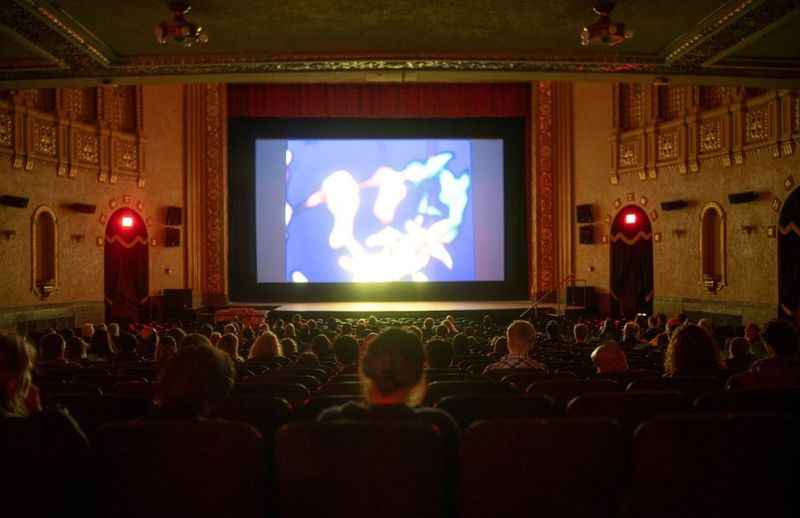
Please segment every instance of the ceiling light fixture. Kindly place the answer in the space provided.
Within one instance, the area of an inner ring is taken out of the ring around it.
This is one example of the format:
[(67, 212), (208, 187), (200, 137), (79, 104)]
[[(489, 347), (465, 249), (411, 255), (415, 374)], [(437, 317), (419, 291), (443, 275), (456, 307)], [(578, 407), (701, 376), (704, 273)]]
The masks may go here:
[(192, 5), (187, 1), (170, 1), (168, 4), (169, 9), (174, 12), (171, 20), (163, 21), (154, 27), (157, 43), (164, 44), (170, 42), (189, 47), (197, 43), (202, 44), (208, 42), (208, 37), (201, 26), (188, 21), (185, 16), (190, 10)]
[(615, 0), (596, 0), (594, 4), (593, 11), (599, 16), (594, 22), (584, 27), (581, 33), (580, 38), (582, 46), (596, 45), (615, 46), (634, 36), (633, 31), (626, 29), (624, 23), (613, 22), (610, 18), (610, 13), (615, 7)]

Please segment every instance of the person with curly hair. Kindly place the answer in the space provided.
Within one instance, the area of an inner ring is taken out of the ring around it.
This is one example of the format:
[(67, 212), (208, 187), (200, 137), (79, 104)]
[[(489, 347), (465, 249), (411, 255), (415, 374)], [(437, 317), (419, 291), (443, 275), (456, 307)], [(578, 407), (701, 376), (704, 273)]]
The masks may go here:
[(705, 330), (699, 326), (690, 324), (683, 327), (674, 334), (667, 347), (664, 360), (665, 375), (670, 377), (679, 376), (716, 376), (722, 366), (722, 359), (717, 344)]

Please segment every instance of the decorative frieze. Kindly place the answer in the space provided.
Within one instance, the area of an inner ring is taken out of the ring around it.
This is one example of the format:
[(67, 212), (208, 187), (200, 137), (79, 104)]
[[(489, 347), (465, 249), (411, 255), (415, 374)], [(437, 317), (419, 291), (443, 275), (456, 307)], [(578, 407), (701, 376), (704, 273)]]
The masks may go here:
[(76, 147), (75, 152), (79, 160), (91, 164), (99, 164), (99, 140), (97, 136), (83, 133), (78, 133), (74, 143)]
[(659, 134), (657, 149), (659, 161), (672, 160), (678, 158), (678, 136), (676, 132)]
[(68, 88), (57, 90), (22, 90), (0, 101), (0, 155), (10, 155), (12, 168), (30, 171), (43, 164), (54, 164), (57, 177), (76, 177), (80, 171), (94, 172), (101, 183), (113, 183), (122, 178), (132, 179), (140, 188), (144, 183), (146, 141), (143, 136), (141, 86), (130, 87)]
[(0, 146), (7, 147), (12, 147), (14, 135), (13, 130), (13, 121), (11, 116), (7, 113), (0, 112)]
[(721, 134), (722, 130), (722, 123), (720, 119), (716, 119), (700, 125), (700, 150), (704, 153), (709, 153), (717, 151), (722, 148), (722, 138)]
[(770, 120), (769, 113), (766, 107), (746, 112), (746, 123), (745, 128), (746, 142), (751, 143), (760, 142), (766, 140), (770, 134)]
[[(614, 91), (613, 132), (610, 136), (612, 159), (610, 178), (618, 177), (622, 173), (633, 173), (643, 180), (656, 179), (660, 172), (677, 171), (679, 175), (700, 171), (702, 164), (713, 161), (727, 167), (743, 165), (749, 155), (765, 152), (774, 157), (793, 155), (795, 145), (800, 141), (800, 90), (747, 91), (740, 87), (669, 87), (641, 86), (637, 89), (623, 85), (616, 85)], [(632, 113), (633, 92), (639, 92), (646, 99), (658, 99), (655, 109), (646, 103), (642, 116), (647, 123), (633, 130), (627, 127)]]
[(35, 119), (32, 124), (33, 132), (33, 147), (36, 152), (45, 155), (55, 157), (57, 153), (56, 128), (54, 124)]

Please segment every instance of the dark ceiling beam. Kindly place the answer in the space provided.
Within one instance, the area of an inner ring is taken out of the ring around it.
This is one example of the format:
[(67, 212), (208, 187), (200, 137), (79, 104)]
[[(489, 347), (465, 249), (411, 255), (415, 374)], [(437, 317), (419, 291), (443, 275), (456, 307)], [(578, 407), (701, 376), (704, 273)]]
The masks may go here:
[(797, 15), (800, 10), (800, 2), (796, 0), (731, 0), (716, 10), (698, 24), (695, 28), (672, 43), (663, 54), (664, 60), (669, 65), (695, 67), (709, 67), (737, 51), (751, 44), (764, 35)]
[(63, 11), (46, 2), (30, 0), (4, 0), (0, 6), (0, 23), (11, 29), (21, 38), (27, 41), (29, 45), (52, 57), (60, 65), (75, 72), (100, 69), (107, 67), (112, 63), (115, 57), (110, 50)]

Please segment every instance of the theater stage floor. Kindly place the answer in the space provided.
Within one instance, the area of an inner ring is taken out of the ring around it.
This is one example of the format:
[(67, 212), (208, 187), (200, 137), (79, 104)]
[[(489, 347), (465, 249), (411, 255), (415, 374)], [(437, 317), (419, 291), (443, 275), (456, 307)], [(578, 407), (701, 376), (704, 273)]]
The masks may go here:
[[(292, 303), (248, 304), (248, 306), (267, 309), (271, 310), (271, 314), (279, 314), (300, 313), (306, 315), (383, 315), (390, 316), (394, 314), (440, 314), (473, 312), (482, 313), (502, 313), (509, 316), (521, 314), (531, 306), (531, 302), (526, 300), (512, 300), (510, 301), (419, 301), (397, 302), (346, 302)], [(549, 313), (562, 314), (566, 311), (583, 309), (578, 307), (553, 304), (540, 304), (539, 311)]]

